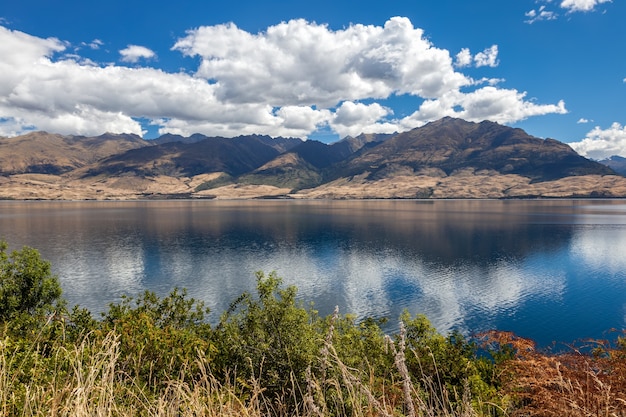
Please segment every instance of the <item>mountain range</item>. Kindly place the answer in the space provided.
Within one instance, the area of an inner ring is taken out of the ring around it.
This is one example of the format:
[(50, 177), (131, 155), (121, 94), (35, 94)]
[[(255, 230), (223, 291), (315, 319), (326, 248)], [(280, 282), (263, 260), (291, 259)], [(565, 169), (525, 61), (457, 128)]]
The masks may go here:
[(621, 175), (626, 175), (626, 158), (621, 156), (615, 155), (608, 158), (599, 161), (600, 163), (609, 167), (613, 169), (613, 170)]
[(151, 198), (494, 198), (565, 197), (626, 197), (626, 178), (616, 172), (620, 170), (615, 159), (604, 164), (584, 158), (560, 141), (532, 137), (522, 130), (487, 121), (477, 123), (451, 118), (445, 118), (406, 132), (394, 134), (364, 134), (328, 144), (312, 140), (251, 135), (232, 138), (212, 137), (196, 134), (189, 137), (167, 134), (153, 140), (146, 140), (131, 134), (107, 134), (96, 137), (68, 136), (38, 132), (12, 138), (0, 138), (0, 198), (29, 199), (128, 199)]

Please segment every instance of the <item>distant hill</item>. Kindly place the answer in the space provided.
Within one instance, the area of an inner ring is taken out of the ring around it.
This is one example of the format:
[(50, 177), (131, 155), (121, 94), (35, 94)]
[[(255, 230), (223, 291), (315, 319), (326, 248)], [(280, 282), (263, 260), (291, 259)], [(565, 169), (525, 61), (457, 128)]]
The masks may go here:
[(42, 132), (33, 132), (22, 136), (10, 138), (0, 138), (0, 174), (7, 175), (29, 173), (52, 174), (62, 174), (99, 161), (107, 157), (131, 150), (149, 146), (148, 142), (136, 135), (128, 134), (105, 134), (97, 137), (67, 136)]
[(285, 146), (285, 142), (279, 140), (275, 143), (269, 142), (268, 138), (256, 136), (242, 136), (231, 139), (216, 137), (205, 137), (200, 140), (187, 141), (183, 140), (170, 141), (147, 147), (135, 149), (109, 157), (95, 164), (86, 172), (85, 176), (96, 176), (100, 175), (117, 176), (131, 173), (142, 176), (152, 176), (163, 175), (176, 177), (185, 176), (193, 176), (205, 173), (222, 172), (232, 176), (238, 176), (251, 171), (279, 155)]
[(363, 134), (354, 138), (348, 137), (330, 145), (314, 140), (309, 140), (280, 155), (252, 172), (239, 178), (240, 182), (251, 184), (264, 184), (289, 188), (296, 190), (317, 186), (323, 183), (329, 172), (333, 171), (332, 167), (350, 158), (357, 153), (370, 146), (374, 146), (387, 139), (393, 135), (378, 135), (374, 134), (368, 135)]
[(606, 159), (598, 161), (600, 163), (609, 167), (619, 174), (626, 176), (626, 158), (619, 156), (615, 155)]
[(151, 139), (150, 143), (155, 145), (159, 145), (172, 142), (191, 143), (195, 143), (203, 140), (207, 138), (207, 136), (197, 133), (187, 137), (181, 136), (183, 135), (171, 134), (167, 133), (155, 139)]
[(37, 132), (14, 138), (0, 138), (0, 198), (97, 198), (242, 198), (282, 196), (292, 198), (496, 198), (545, 197), (626, 197), (626, 178), (616, 174), (626, 159), (615, 157), (603, 164), (582, 157), (567, 145), (555, 140), (532, 137), (522, 130), (487, 121), (475, 123), (453, 118), (445, 118), (412, 130), (390, 135), (364, 134), (328, 144), (312, 140), (251, 135), (232, 138), (212, 137), (196, 134), (189, 137), (168, 134), (149, 142), (134, 135), (104, 135), (97, 137), (66, 136)]

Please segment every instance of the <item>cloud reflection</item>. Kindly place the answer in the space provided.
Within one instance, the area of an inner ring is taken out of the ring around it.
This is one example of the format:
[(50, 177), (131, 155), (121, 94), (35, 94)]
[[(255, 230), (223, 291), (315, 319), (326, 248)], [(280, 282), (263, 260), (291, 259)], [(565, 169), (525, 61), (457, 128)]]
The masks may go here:
[(626, 268), (626, 227), (616, 222), (625, 217), (601, 201), (593, 205), (602, 208), (601, 218), (596, 210), (587, 215), (589, 203), (550, 201), (317, 202), (192, 202), (78, 203), (4, 204), (0, 224), (5, 238), (19, 246), (25, 244), (39, 248), (60, 277), (66, 298), (97, 313), (124, 294), (136, 295), (146, 289), (165, 295), (175, 287), (187, 288), (191, 296), (204, 301), (212, 311), (210, 318), (214, 323), (242, 291), (255, 292), (255, 271), (277, 272), (287, 285), (297, 285), (300, 301), (312, 301), (322, 315), (330, 314), (337, 304), (343, 313), (389, 319), (392, 331), (402, 310), (426, 315), (440, 332), (456, 329), (469, 333), (514, 325), (538, 334), (540, 324), (545, 338), (560, 338), (555, 333), (568, 331), (566, 341), (574, 338), (570, 323), (575, 320), (579, 304), (601, 311), (588, 321), (585, 336), (614, 327), (616, 314), (620, 325), (623, 314), (622, 284), (614, 279), (612, 289), (605, 294), (589, 296), (590, 276), (620, 276)]
[(579, 259), (589, 267), (595, 270), (604, 270), (613, 276), (626, 270), (626, 227), (607, 226), (605, 227), (585, 227), (577, 231), (572, 240), (570, 247), (573, 256)]

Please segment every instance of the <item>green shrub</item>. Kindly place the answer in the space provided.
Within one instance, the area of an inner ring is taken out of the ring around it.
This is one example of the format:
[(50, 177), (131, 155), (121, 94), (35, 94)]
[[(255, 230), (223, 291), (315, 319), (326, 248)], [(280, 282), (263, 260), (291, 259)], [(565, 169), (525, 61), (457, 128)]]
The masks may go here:
[(102, 333), (106, 334), (112, 330), (120, 336), (120, 351), (119, 365), (123, 371), (147, 386), (157, 387), (173, 376), (185, 374), (185, 378), (194, 378), (198, 370), (195, 363), (199, 355), (204, 359), (210, 360), (215, 349), (211, 341), (211, 327), (204, 319), (208, 312), (203, 303), (187, 297), (187, 292), (176, 289), (162, 299), (152, 292), (147, 291), (139, 298), (125, 296), (120, 303), (110, 305), (101, 322)]
[(0, 321), (6, 321), (24, 313), (31, 315), (42, 314), (49, 314), (54, 311), (62, 293), (60, 285), (56, 276), (52, 275), (49, 261), (42, 260), (38, 251), (28, 247), (7, 254), (8, 244), (0, 240)]
[(232, 304), (230, 309), (222, 317), (216, 332), (218, 351), (217, 363), (223, 374), (235, 372), (237, 377), (246, 380), (254, 379), (272, 395), (278, 395), (290, 390), (294, 383), (304, 386), (306, 371), (318, 354), (321, 344), (313, 324), (317, 319), (316, 313), (305, 308), (296, 298), (297, 291), (295, 287), (280, 288), (282, 281), (274, 272), (266, 276), (260, 271), (257, 275), (257, 298), (252, 297), (249, 293), (244, 294)]

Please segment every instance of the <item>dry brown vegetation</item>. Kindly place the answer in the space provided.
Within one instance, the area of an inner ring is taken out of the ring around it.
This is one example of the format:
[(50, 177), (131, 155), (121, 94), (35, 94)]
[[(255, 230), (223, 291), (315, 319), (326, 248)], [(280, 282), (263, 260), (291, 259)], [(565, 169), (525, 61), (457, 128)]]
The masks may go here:
[(538, 352), (533, 341), (516, 336), (511, 333), (493, 331), (484, 335), (487, 344), (501, 351), (503, 347), (509, 348), (514, 352), (513, 357), (502, 362), (499, 367), (501, 385), (501, 395), (513, 398), (517, 405), (510, 415), (514, 417), (530, 416), (553, 417), (569, 416), (574, 417), (587, 417), (592, 416), (619, 417), (626, 416), (626, 339), (618, 338), (615, 344), (604, 341), (589, 341), (585, 346), (571, 347), (562, 353), (554, 354)]
[(219, 177), (221, 173), (204, 174), (192, 177), (175, 177), (165, 176), (143, 177), (130, 174), (118, 177), (94, 177), (82, 178), (77, 175), (22, 174), (0, 177), (0, 199), (88, 200), (121, 200), (151, 198), (170, 198), (175, 196), (193, 198), (244, 199), (271, 197), (285, 197), (304, 199), (440, 198), (521, 198), (548, 197), (555, 198), (588, 197), (626, 197), (626, 178), (619, 176), (603, 176), (593, 175), (569, 177), (553, 181), (531, 183), (529, 178), (512, 174), (505, 175), (492, 171), (477, 171), (466, 169), (447, 176), (435, 172), (417, 173), (413, 175), (398, 175), (377, 180), (368, 180), (366, 175), (339, 179), (315, 188), (297, 191), (268, 185), (234, 184), (198, 191), (197, 186)]
[(553, 181), (531, 183), (529, 178), (513, 174), (504, 175), (493, 171), (477, 171), (466, 169), (448, 176), (420, 175), (403, 175), (372, 181), (367, 180), (365, 175), (358, 177), (340, 179), (313, 189), (299, 191), (292, 196), (298, 198), (352, 198), (356, 199), (369, 198), (495, 198), (574, 197), (596, 196), (601, 197), (626, 197), (626, 178), (618, 176), (603, 176), (593, 175), (569, 177)]

